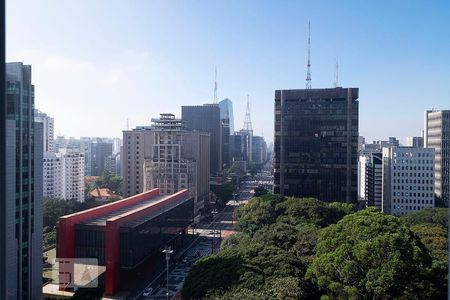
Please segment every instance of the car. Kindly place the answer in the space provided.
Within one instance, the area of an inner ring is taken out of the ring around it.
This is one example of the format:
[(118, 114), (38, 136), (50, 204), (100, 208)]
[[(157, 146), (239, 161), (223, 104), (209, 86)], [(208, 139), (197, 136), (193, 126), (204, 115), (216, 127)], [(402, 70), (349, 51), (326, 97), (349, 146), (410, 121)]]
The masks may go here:
[(146, 288), (143, 293), (143, 296), (146, 297), (150, 295), (153, 291), (153, 289), (151, 288)]

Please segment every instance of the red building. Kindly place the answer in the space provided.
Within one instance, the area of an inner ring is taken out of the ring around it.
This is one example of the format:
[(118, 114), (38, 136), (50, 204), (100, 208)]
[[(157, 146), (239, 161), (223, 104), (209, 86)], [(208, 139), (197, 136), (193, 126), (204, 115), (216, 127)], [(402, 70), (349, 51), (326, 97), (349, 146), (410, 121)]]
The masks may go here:
[(154, 189), (149, 191), (124, 199), (80, 212), (60, 217), (57, 226), (57, 258), (97, 258), (100, 265), (106, 266), (105, 283), (105, 290), (107, 295), (112, 295), (117, 292), (120, 286), (120, 280), (121, 268), (131, 269), (137, 266), (152, 254), (160, 254), (160, 249), (178, 237), (193, 220), (193, 199), (186, 189), (171, 195), (159, 195), (159, 189)]

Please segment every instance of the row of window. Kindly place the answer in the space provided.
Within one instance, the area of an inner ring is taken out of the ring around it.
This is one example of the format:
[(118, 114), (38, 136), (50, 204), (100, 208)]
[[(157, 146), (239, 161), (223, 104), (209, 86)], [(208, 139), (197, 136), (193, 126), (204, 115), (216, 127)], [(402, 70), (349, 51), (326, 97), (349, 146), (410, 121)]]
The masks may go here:
[(432, 157), (432, 154), (430, 153), (420, 153), (408, 152), (404, 152), (402, 153), (394, 153), (394, 157), (427, 157)]
[[(406, 185), (399, 186), (395, 186), (394, 184), (393, 189), (394, 190), (432, 190), (432, 187), (430, 186), (404, 186)], [(429, 182), (432, 183), (432, 182), (433, 181)]]
[(419, 199), (398, 199), (394, 198), (393, 201), (393, 203), (417, 204), (433, 204), (433, 200)]
[(393, 168), (395, 170), (431, 170), (432, 172), (433, 168), (434, 167), (426, 166), (413, 166), (401, 166), (401, 168), (394, 165)]
[(433, 177), (433, 173), (427, 172), (429, 173), (409, 172), (393, 172), (393, 176), (396, 177)]
[(433, 197), (433, 193), (416, 193), (410, 192), (412, 193), (406, 192), (393, 192), (393, 196), (410, 197)]

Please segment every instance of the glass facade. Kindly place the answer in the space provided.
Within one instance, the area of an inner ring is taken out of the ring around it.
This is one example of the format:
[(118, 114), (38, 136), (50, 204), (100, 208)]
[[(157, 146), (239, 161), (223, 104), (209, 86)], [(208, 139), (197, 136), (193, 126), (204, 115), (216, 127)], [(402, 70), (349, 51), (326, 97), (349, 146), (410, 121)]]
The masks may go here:
[[(7, 206), (11, 207), (10, 212), (14, 211), (13, 220), (8, 216), (7, 221), (11, 230), (10, 237), (14, 236), (14, 240), (7, 241), (10, 256), (13, 248), (16, 253), (11, 255), (8, 263), (13, 269), (8, 274), (9, 287), (13, 286), (18, 299), (29, 299), (36, 296), (35, 286), (41, 286), (41, 271), (39, 267), (42, 262), (42, 246), (36, 242), (42, 240), (41, 224), (42, 220), (41, 210), (42, 202), (42, 140), (36, 140), (42, 138), (43, 130), (42, 124), (35, 125), (34, 118), (34, 87), (31, 82), (31, 67), (20, 63), (8, 63), (6, 67), (7, 79), (6, 85), (7, 91), (7, 123), (15, 125), (9, 129), (15, 132), (9, 132), (10, 142), (15, 145), (14, 150), (7, 153), (8, 165), (15, 174), (14, 180), (8, 180), (8, 184), (15, 185), (9, 189), (14, 194), (9, 194), (7, 198)], [(35, 262), (40, 259), (40, 263)]]
[(295, 90), (276, 91), (275, 99), (274, 192), (288, 196), (303, 197), (313, 197), (323, 201), (357, 202), (357, 157), (358, 135), (358, 89), (351, 89), (335, 88), (329, 89)]

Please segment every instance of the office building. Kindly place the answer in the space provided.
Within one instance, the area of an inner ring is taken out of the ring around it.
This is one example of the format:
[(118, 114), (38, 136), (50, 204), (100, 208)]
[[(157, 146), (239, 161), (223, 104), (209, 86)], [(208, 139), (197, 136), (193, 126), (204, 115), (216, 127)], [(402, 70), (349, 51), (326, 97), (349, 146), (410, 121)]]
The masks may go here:
[(222, 139), (220, 109), (217, 104), (206, 104), (201, 106), (182, 106), (182, 119), (185, 123), (187, 129), (202, 132), (210, 133), (210, 174), (216, 174), (222, 171)]
[(261, 164), (266, 162), (267, 158), (267, 145), (263, 137), (261, 136), (253, 136), (252, 139), (252, 162), (256, 164)]
[(63, 174), (62, 187), (62, 198), (68, 200), (75, 200), (81, 202), (85, 201), (84, 188), (84, 169), (85, 165), (84, 158), (84, 154), (79, 149), (75, 148), (64, 148), (60, 150), (60, 156), (62, 163)]
[(382, 202), (382, 155), (381, 151), (373, 151), (368, 153), (360, 155), (358, 165), (358, 200), (363, 202), (363, 207), (375, 206), (381, 210)]
[(382, 191), (382, 211), (396, 216), (400, 216), (426, 208), (430, 208), (434, 207), (434, 195), (435, 173), (434, 169), (435, 163), (435, 150), (431, 148), (403, 147), (387, 147), (383, 149), (383, 155), (382, 178), (383, 182)]
[(424, 146), (426, 147), (435, 149), (435, 192), (436, 196), (441, 198), (442, 201), (448, 208), (450, 199), (450, 110), (437, 110), (433, 111), (425, 111)]
[(229, 119), (222, 119), (221, 122), (222, 142), (222, 167), (228, 167), (230, 164), (230, 128)]
[(6, 181), (6, 195), (2, 199), (5, 217), (2, 221), (6, 226), (5, 239), (2, 244), (6, 258), (3, 275), (5, 289), (0, 296), (1, 299), (42, 299), (42, 229), (43, 161), (43, 125), (34, 121), (34, 86), (32, 82), (31, 66), (20, 63), (6, 63), (6, 106), (7, 112), (6, 128)]
[(105, 158), (112, 155), (113, 151), (113, 143), (109, 142), (97, 141), (92, 141), (87, 144), (87, 150), (86, 155), (87, 159), (86, 166), (89, 169), (86, 174), (88, 176), (101, 176), (105, 168)]
[(416, 147), (423, 148), (424, 146), (424, 141), (423, 137), (407, 137), (406, 140), (405, 146), (410, 147)]
[(196, 216), (204, 214), (209, 206), (209, 197), (210, 155), (209, 142), (210, 134), (201, 132), (186, 130), (184, 123), (181, 119), (177, 119), (173, 114), (161, 114), (160, 118), (152, 120), (153, 126), (141, 126), (132, 130), (124, 131), (124, 145), (122, 155), (123, 194), (128, 197), (153, 188), (160, 188), (161, 194), (170, 194), (185, 188), (194, 196), (194, 207)]
[(275, 126), (274, 167), (274, 192), (287, 196), (304, 197), (313, 197), (323, 201), (336, 201), (356, 203), (357, 199), (358, 128), (358, 88), (338, 88), (329, 89), (281, 90), (275, 91)]
[(55, 151), (54, 146), (54, 119), (46, 114), (38, 110), (35, 110), (35, 121), (37, 122), (41, 122), (43, 125), (44, 133), (44, 137), (43, 146), (44, 152), (53, 152)]
[(226, 98), (218, 103), (220, 110), (220, 118), (221, 120), (228, 119), (229, 121), (230, 134), (231, 136), (234, 132), (234, 122), (233, 107), (232, 102), (230, 99)]

